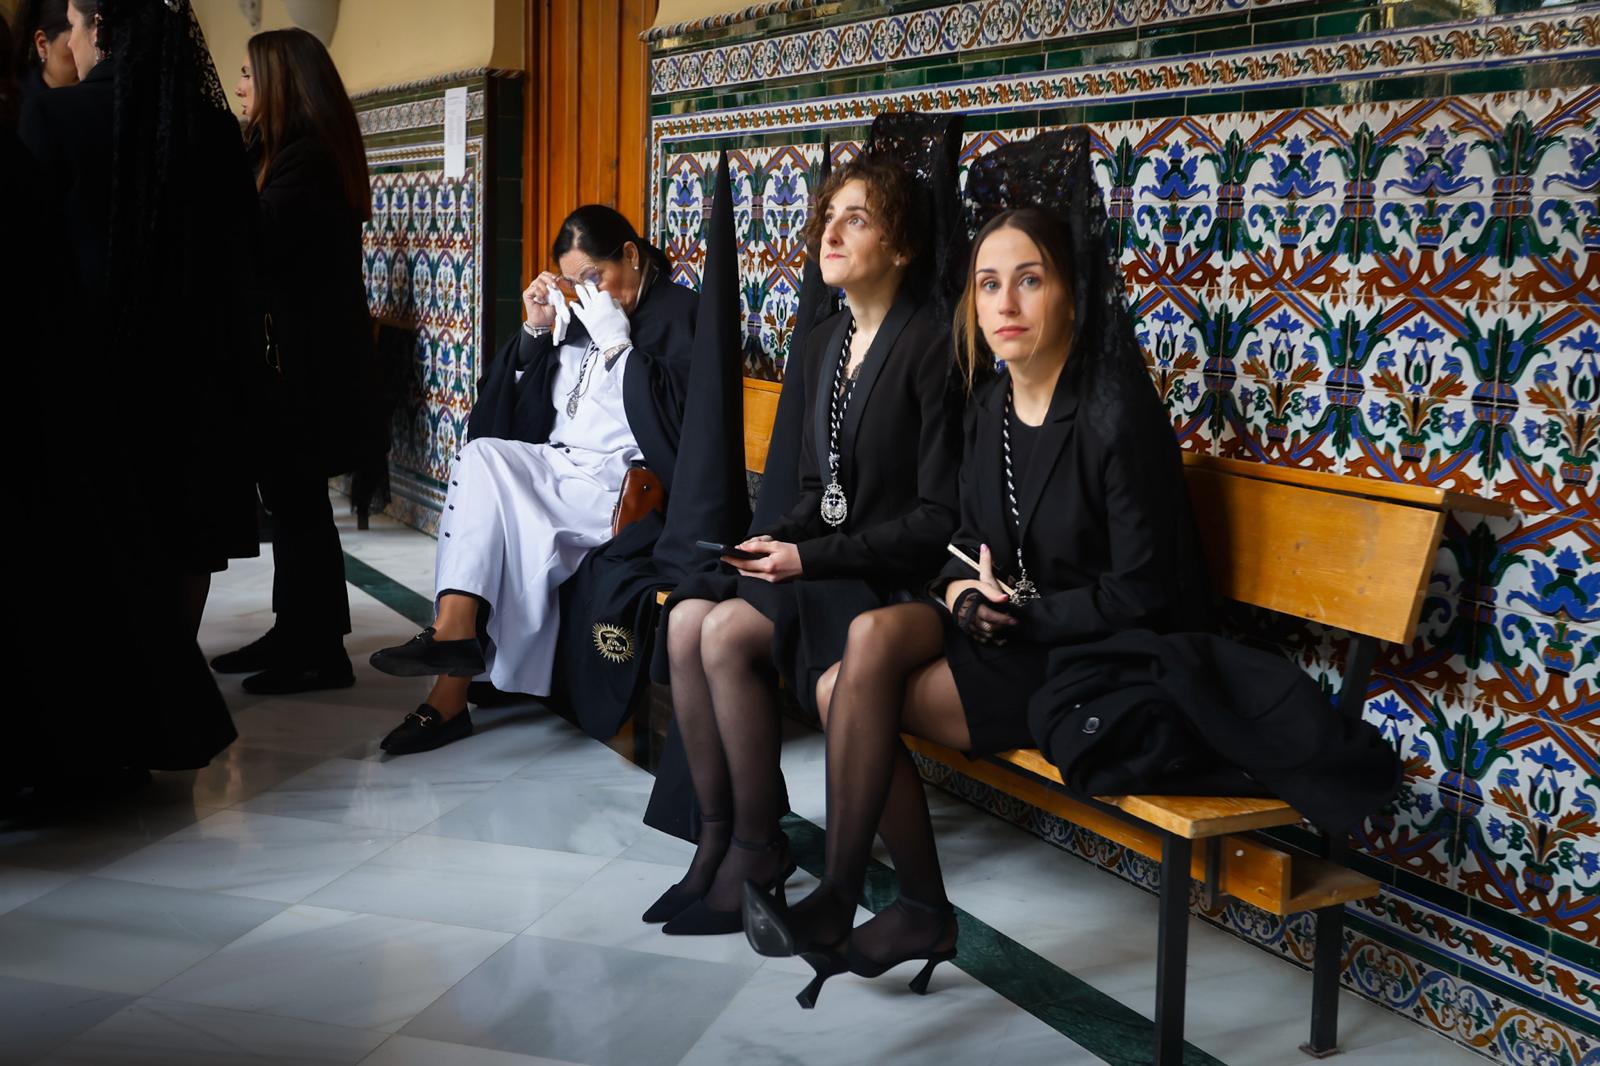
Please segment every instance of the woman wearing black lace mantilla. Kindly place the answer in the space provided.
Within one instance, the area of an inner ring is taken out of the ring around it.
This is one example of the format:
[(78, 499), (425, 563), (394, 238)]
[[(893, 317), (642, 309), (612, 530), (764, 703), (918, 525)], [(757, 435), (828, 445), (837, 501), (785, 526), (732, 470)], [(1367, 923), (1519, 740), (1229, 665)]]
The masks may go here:
[[(172, 769), (202, 766), (235, 736), (231, 721), (194, 641), (212, 575), (232, 558), (257, 555), (255, 501), (246, 449), (243, 375), (260, 361), (252, 311), (252, 248), (257, 205), (241, 138), (188, 0), (70, 0), (68, 42), (82, 82), (34, 95), (24, 111), (18, 133), (37, 159), (54, 200), (47, 209), (64, 229), (71, 265), (61, 288), (71, 313), (72, 362), (55, 367), (57, 396), (34, 507), (70, 517), (40, 536), (28, 579), (45, 582), (43, 627), (52, 648), (81, 628), (85, 601), (126, 617), (127, 624), (91, 650), (92, 671), (138, 698), (50, 719), (74, 765)], [(34, 671), (58, 689), (84, 670), (77, 650)], [(38, 706), (58, 704), (56, 691)]]
[(955, 159), (959, 118), (888, 115), (878, 121), (863, 156), (834, 172), (819, 191), (806, 233), (807, 253), (819, 260), (824, 283), (844, 290), (847, 309), (812, 327), (803, 358), (807, 393), (798, 502), (782, 522), (737, 546), (749, 556), (723, 559), (732, 569), (681, 584), (669, 605), (667, 642), (674, 706), (701, 819), (697, 850), (688, 872), (643, 915), (675, 936), (738, 932), (740, 890), (748, 880), (778, 893), (794, 865), (778, 823), (784, 803), (779, 761), (778, 675), (803, 704), (812, 704), (815, 681), (839, 659), (850, 620), (864, 611), (910, 597), (905, 591), (937, 565), (956, 520), (955, 473), (959, 452), (959, 389), (953, 387), (947, 325), (933, 286), (940, 249), (955, 220)]

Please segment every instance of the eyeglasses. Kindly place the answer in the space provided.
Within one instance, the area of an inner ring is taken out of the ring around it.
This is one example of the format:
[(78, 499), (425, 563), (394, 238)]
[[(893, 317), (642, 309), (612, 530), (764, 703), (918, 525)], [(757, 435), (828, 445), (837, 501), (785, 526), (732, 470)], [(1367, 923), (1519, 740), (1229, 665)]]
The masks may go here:
[(594, 286), (598, 288), (602, 279), (602, 275), (599, 269), (593, 266), (589, 266), (579, 271), (574, 275), (557, 274), (556, 285), (569, 301), (576, 301), (578, 286), (586, 284)]

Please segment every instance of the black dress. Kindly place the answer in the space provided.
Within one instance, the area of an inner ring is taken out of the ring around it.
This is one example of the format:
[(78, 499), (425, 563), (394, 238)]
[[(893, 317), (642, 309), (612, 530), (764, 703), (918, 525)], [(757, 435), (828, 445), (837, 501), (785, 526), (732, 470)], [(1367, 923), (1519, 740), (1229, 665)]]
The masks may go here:
[[(967, 637), (943, 608), (946, 654), (966, 716), (974, 754), (1032, 746), (1027, 704), (1046, 679), (1048, 653), (1055, 647), (1100, 639), (1130, 628), (1166, 632), (1210, 628), (1207, 583), (1176, 444), (1151, 387), (1139, 380), (1094, 392), (1092, 401), (1080, 402), (1080, 384), (1064, 370), (1043, 424), (1035, 429), (1012, 427), (1014, 477), (1022, 534), (1023, 563), (1042, 598), (1011, 610), (1020, 621), (1006, 645), (980, 644)], [(964, 456), (960, 474), (961, 526), (953, 541), (976, 559), (980, 544), (990, 546), (997, 578), (1013, 584), (1018, 575), (1015, 526), (1007, 498), (1002, 437), (1010, 380), (1003, 373), (981, 388), (968, 410)], [(940, 595), (947, 582), (975, 577), (970, 568), (952, 557), (930, 589)], [(1016, 453), (1019, 442), (1028, 453), (1024, 467)]]
[(765, 534), (797, 545), (803, 572), (801, 578), (776, 584), (734, 575), (728, 568), (691, 578), (678, 588), (672, 600), (743, 598), (774, 623), (773, 656), (784, 681), (802, 705), (814, 712), (816, 679), (842, 657), (850, 621), (865, 611), (906, 599), (922, 577), (938, 567), (956, 520), (955, 474), (959, 451), (959, 393), (952, 389), (949, 331), (903, 287), (863, 360), (841, 426), (839, 479), (849, 502), (848, 516), (837, 530), (822, 520), (820, 506), (828, 474), (830, 402), (851, 319), (847, 309), (814, 326), (804, 356), (808, 392), (801, 448), (800, 490), (796, 505)]

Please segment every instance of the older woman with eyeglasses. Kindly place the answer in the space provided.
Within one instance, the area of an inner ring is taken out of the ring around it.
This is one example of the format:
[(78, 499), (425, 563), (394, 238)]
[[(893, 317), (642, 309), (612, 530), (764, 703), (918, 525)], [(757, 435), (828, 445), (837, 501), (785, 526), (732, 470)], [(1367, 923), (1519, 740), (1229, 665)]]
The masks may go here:
[(669, 280), (665, 256), (637, 235), (625, 217), (602, 205), (585, 205), (567, 217), (552, 248), (559, 273), (541, 272), (522, 294), (527, 318), (518, 336), (502, 348), (484, 375), (468, 426), (469, 441), (456, 455), (439, 529), (434, 622), (408, 643), (374, 652), (372, 666), (390, 675), (435, 677), (427, 699), (384, 739), (382, 748), (393, 755), (430, 750), (472, 733), (466, 698), (471, 678), (485, 674), (499, 690), (548, 696), (559, 625), (558, 587), (575, 571), (587, 553), (609, 539), (613, 505), (630, 464), (642, 459), (669, 489), (682, 415), (698, 296)]

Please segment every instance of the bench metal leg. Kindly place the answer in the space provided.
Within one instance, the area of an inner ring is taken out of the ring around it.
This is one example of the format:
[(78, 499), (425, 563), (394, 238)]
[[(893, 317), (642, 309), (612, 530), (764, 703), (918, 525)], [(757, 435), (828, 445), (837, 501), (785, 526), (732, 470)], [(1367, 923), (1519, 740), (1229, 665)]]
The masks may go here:
[(1158, 936), (1155, 1017), (1156, 1036), (1154, 1060), (1156, 1066), (1180, 1066), (1184, 1052), (1184, 1024), (1189, 906), (1188, 901), (1191, 864), (1192, 841), (1165, 833), (1163, 837), (1161, 887), (1158, 905)]
[[(1343, 957), (1344, 904), (1338, 904), (1314, 910), (1316, 925), (1314, 939), (1313, 984), (1310, 1038), (1300, 1049), (1311, 1057), (1324, 1058), (1338, 1053), (1338, 998)], [(1324, 836), (1322, 843), (1322, 856), (1329, 861), (1342, 863), (1347, 849), (1343, 836)]]
[(1310, 1039), (1299, 1049), (1312, 1057), (1324, 1058), (1338, 1053), (1337, 1039), (1338, 1023), (1338, 998), (1343, 947), (1344, 905), (1335, 905), (1314, 911), (1316, 926), (1314, 942), (1313, 981)]

